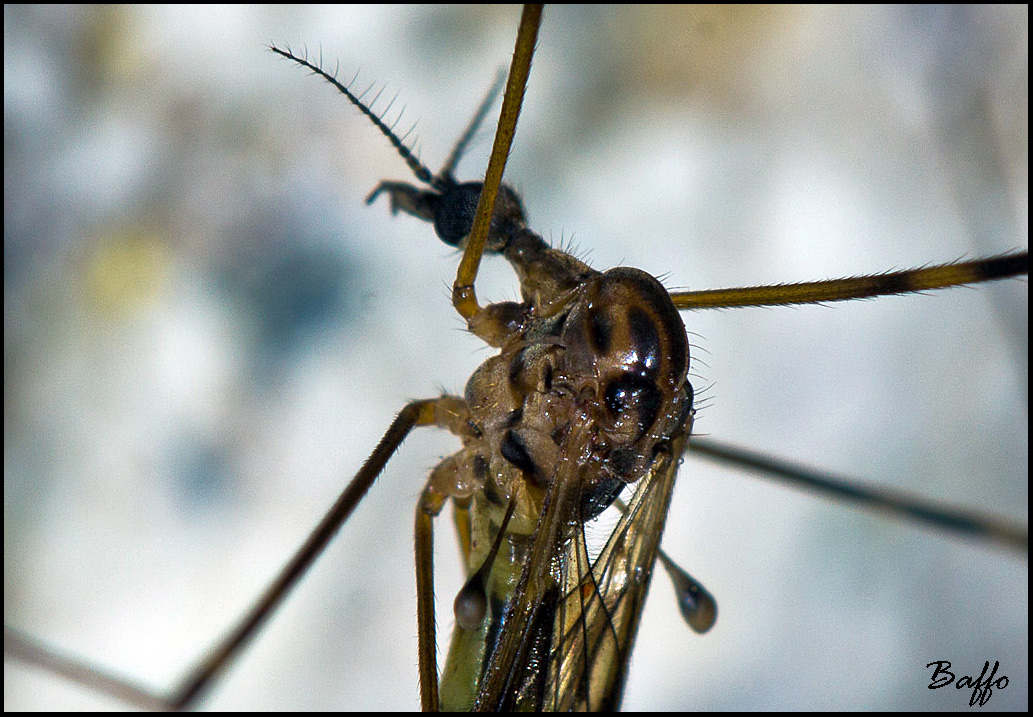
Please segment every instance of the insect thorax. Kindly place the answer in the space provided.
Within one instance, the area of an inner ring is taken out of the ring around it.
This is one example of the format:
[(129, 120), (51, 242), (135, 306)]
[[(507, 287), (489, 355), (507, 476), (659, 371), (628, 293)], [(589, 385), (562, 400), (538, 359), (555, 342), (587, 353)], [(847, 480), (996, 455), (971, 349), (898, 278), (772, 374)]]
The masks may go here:
[[(458, 498), (482, 492), (504, 509), (518, 483), (528, 483), (529, 506), (540, 506), (540, 493), (559, 476), (576, 475), (581, 484), (579, 520), (589, 520), (610, 505), (626, 484), (634, 484), (666, 444), (684, 432), (692, 406), (692, 388), (687, 379), (689, 350), (683, 322), (662, 285), (645, 271), (623, 266), (601, 273), (563, 251), (552, 248), (526, 226), (517, 194), (503, 185), (489, 234), (486, 251), (504, 255), (520, 278), (522, 302), (503, 302), (487, 305), (468, 323), (472, 332), (502, 351), (483, 363), (469, 379), (464, 394), (471, 429), (463, 432), (464, 447), (453, 463), (473, 472), (443, 492)], [(479, 183), (455, 185), (443, 195), (421, 191), (421, 211), (408, 212), (433, 222), (443, 242), (464, 246), (479, 194)], [(533, 508), (524, 516), (517, 515), (508, 529), (519, 531), (522, 516), (529, 521), (524, 530), (531, 533), (537, 514)], [(396, 207), (398, 184), (387, 188)], [(449, 226), (451, 235), (442, 237), (441, 225)], [(403, 193), (411, 206), (413, 189)], [(449, 197), (461, 193), (460, 202)]]

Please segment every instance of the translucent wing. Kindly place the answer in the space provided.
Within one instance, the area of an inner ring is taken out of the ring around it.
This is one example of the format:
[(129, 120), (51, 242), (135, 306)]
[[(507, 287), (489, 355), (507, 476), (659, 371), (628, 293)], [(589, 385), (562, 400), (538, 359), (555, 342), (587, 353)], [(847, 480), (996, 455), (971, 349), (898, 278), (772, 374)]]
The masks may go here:
[(590, 565), (583, 532), (579, 530), (565, 548), (561, 565), (563, 591), (555, 610), (552, 644), (544, 693), (546, 709), (608, 711), (619, 708), (628, 663), (648, 588), (670, 502), (680, 456), (686, 441), (682, 438), (672, 444), (671, 451), (658, 454), (639, 483), (625, 513), (594, 563)]

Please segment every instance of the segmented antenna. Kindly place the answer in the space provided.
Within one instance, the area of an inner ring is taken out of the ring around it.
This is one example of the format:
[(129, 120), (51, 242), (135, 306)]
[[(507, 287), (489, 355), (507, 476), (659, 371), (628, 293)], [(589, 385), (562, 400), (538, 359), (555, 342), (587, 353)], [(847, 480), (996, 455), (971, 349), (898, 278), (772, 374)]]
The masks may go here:
[(288, 46), (286, 50), (270, 45), (270, 50), (308, 69), (314, 74), (320, 76), (335, 87), (374, 124), (395, 148), (417, 178), (440, 192), (447, 186), (442, 177), (434, 175), (412, 152), (394, 132), (382, 119), (386, 111), (379, 115), (371, 109), (376, 100), (368, 106), (343, 83), (338, 80), (335, 74), (331, 74), (324, 70), (317, 64), (310, 62), (306, 52), (305, 56), (295, 55)]
[(500, 67), (497, 73), (495, 81), (490, 89), (483, 99), (481, 104), (439, 172), (439, 177), (450, 181), (453, 177), (453, 171), (497, 98), (501, 92), (506, 80), (506, 67)]
[(506, 77), (505, 68), (500, 68), (495, 81), (472, 119), (440, 170), (436, 175), (414, 155), (405, 142), (409, 132), (400, 138), (393, 131), (394, 124), (390, 127), (383, 121), (397, 97), (393, 99), (381, 113), (375, 113), (372, 109), (383, 92), (382, 88), (368, 105), (362, 99), (370, 89), (357, 96), (350, 88), (354, 79), (346, 85), (337, 80), (336, 71), (332, 74), (322, 69), (321, 64), (309, 61), (308, 56), (296, 56), (289, 47), (285, 50), (271, 45), (270, 50), (308, 69), (314, 74), (323, 78), (335, 87), (375, 125), (394, 147), (419, 180), (440, 192), (455, 184), (453, 171), (479, 128), (501, 90)]

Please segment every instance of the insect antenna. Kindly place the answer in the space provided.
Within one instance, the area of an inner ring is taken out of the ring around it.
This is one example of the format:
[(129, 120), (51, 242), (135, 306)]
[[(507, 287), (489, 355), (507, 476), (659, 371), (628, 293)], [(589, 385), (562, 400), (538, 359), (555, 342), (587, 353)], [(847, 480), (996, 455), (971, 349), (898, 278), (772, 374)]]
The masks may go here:
[(501, 91), (506, 78), (506, 68), (502, 67), (498, 71), (495, 81), (483, 100), (477, 111), (443, 165), (439, 173), (439, 177), (453, 181), (453, 170), (460, 160)]
[[(412, 149), (405, 143), (415, 126), (400, 137), (394, 131), (402, 116), (403, 110), (388, 127), (384, 120), (399, 96), (394, 96), (382, 112), (374, 112), (373, 108), (384, 92), (384, 88), (380, 89), (370, 102), (363, 100), (373, 88), (373, 84), (358, 96), (350, 89), (356, 78), (346, 84), (337, 80), (337, 69), (332, 74), (321, 68), (322, 62), (311, 62), (306, 55), (300, 56), (287, 49), (270, 46), (272, 51), (308, 69), (314, 74), (323, 78), (335, 87), (376, 126), (389, 141), (410, 168), (417, 179), (440, 192), (455, 185), (454, 170), (472, 141), (501, 91), (506, 78), (506, 68), (500, 68), (494, 81), (468, 125), (448, 156), (440, 171), (436, 175), (417, 158)], [(394, 183), (382, 183), (367, 198), (367, 204), (372, 203), (380, 193)]]
[(379, 115), (372, 110), (373, 102), (368, 105), (361, 98), (370, 91), (367, 90), (360, 95), (354, 94), (349, 87), (338, 80), (336, 76), (324, 70), (319, 64), (309, 61), (307, 57), (294, 54), (289, 48), (283, 49), (270, 45), (270, 50), (308, 69), (314, 74), (323, 78), (335, 87), (376, 126), (392, 145), (410, 168), (417, 179), (440, 191), (447, 187), (441, 176), (435, 176), (431, 170), (418, 159), (404, 142), (404, 138), (397, 137), (392, 127), (397, 124), (397, 120), (390, 128), (383, 120), (383, 114)]

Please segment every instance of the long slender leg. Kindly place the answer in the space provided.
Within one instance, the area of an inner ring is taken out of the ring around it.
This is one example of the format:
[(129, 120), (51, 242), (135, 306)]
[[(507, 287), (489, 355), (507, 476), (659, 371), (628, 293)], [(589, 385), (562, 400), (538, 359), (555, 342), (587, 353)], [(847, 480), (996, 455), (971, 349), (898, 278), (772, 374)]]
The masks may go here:
[(43, 645), (17, 630), (4, 626), (4, 657), (9, 657), (63, 678), (73, 683), (85, 686), (94, 691), (112, 696), (128, 705), (151, 711), (161, 711), (171, 708), (167, 698), (153, 690), (123, 677), (109, 673), (82, 660), (66, 655), (51, 647)]
[(746, 474), (760, 474), (841, 500), (852, 501), (865, 508), (876, 510), (895, 517), (924, 523), (950, 533), (986, 542), (993, 542), (1026, 554), (1028, 553), (1028, 527), (998, 518), (940, 504), (890, 489), (865, 486), (855, 481), (810, 469), (778, 458), (707, 439), (693, 438), (689, 445), (688, 454), (730, 464), (743, 469)]
[(895, 272), (821, 281), (686, 292), (672, 292), (670, 296), (679, 310), (689, 310), (754, 306), (779, 306), (824, 303), (928, 291), (1028, 275), (1029, 259), (1027, 250), (964, 262), (957, 262)]
[(417, 505), (415, 517), (415, 544), (420, 690), (422, 711), (439, 711), (438, 681), (436, 657), (436, 641), (433, 566), (433, 520), (444, 505), (445, 496), (433, 490), (429, 481)]
[(35, 645), (17, 633), (5, 629), (5, 654), (62, 676), (89, 688), (106, 693), (146, 709), (186, 709), (202, 696), (215, 677), (234, 658), (261, 627), (315, 560), (364, 496), (388, 461), (415, 426), (447, 425), (447, 421), (438, 417), (437, 404), (457, 401), (452, 396), (411, 402), (402, 409), (367, 460), (305, 542), (253, 606), (223, 640), (211, 649), (207, 656), (191, 669), (178, 688), (165, 695), (142, 688), (131, 680), (106, 674), (83, 661), (63, 656), (47, 647)]
[(453, 288), (452, 302), (459, 314), (468, 320), (480, 311), (473, 285), (488, 235), (489, 225), (519, 116), (541, 20), (542, 6), (529, 4), (524, 7), (496, 134), (474, 223), (458, 269)]
[[(437, 673), (433, 565), (433, 519), (439, 515), (447, 499), (452, 493), (456, 470), (455, 456), (443, 460), (432, 472), (422, 493), (415, 512), (415, 550), (418, 630), (418, 642), (421, 706), (423, 711), (440, 711), (438, 674)], [(467, 405), (462, 398), (444, 395), (434, 403), (432, 421), (438, 426), (461, 438), (465, 445), (478, 434), (472, 425)]]

